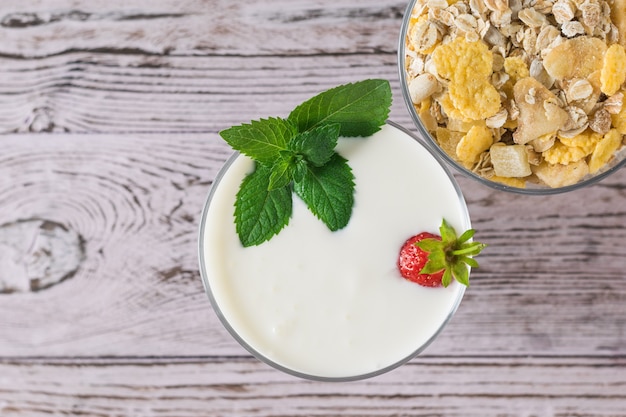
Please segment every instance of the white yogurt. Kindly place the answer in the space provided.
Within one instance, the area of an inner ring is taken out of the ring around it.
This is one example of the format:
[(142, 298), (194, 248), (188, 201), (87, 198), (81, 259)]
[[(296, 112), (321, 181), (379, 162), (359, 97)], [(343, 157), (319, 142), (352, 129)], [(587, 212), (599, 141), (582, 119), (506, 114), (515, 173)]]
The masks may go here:
[(366, 138), (341, 138), (336, 150), (346, 158), (354, 173), (356, 186), (354, 209), (348, 227), (333, 233), (310, 212), (302, 201), (294, 195), (293, 214), (289, 224), (277, 235), (259, 246), (243, 248), (236, 234), (233, 216), (235, 196), (242, 179), (253, 167), (252, 161), (244, 156), (237, 157), (215, 185), (202, 218), (200, 242), (201, 272), (214, 307), (224, 324), (239, 342), (259, 358), (283, 370), (303, 377), (357, 379), (388, 370), (410, 359), (428, 344), (454, 312), (463, 295), (464, 287), (454, 281), (448, 288), (425, 288), (401, 278), (396, 266), (399, 250), (407, 238), (422, 231), (437, 232), (443, 217), (460, 233), (470, 227), (469, 215), (458, 188), (449, 175), (426, 149), (407, 133), (391, 125), (386, 125), (378, 133)]

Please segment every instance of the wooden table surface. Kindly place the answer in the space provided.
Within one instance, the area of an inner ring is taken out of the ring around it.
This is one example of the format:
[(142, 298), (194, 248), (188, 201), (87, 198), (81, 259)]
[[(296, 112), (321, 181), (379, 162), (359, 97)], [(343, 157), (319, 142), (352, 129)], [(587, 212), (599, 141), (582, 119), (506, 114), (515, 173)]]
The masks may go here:
[(232, 339), (218, 321), (203, 290), (198, 270), (197, 241), (199, 215), (213, 179), (230, 152), (216, 132), (232, 125), (267, 116), (285, 116), (296, 104), (331, 86), (367, 78), (389, 78), (395, 98), (390, 119), (413, 129), (399, 89), (396, 50), (404, 0), (267, 0), (252, 2), (225, 0), (1, 0), (0, 11), (0, 416), (198, 417), (203, 416), (421, 416), (480, 417), (626, 416), (626, 169), (587, 189), (563, 195), (534, 197), (498, 192), (457, 175), (480, 239), (489, 244), (459, 310), (442, 334), (422, 355), (388, 374), (364, 381), (337, 384), (305, 381), (280, 373), (254, 359)]

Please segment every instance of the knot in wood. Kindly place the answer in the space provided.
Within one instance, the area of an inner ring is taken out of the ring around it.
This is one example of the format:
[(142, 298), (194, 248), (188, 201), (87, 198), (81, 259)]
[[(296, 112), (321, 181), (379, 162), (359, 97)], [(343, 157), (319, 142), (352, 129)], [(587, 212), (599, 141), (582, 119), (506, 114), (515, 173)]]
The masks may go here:
[(26, 219), (8, 223), (0, 226), (0, 294), (20, 292), (35, 292), (48, 288), (74, 276), (85, 257), (84, 239), (74, 230), (54, 221), (39, 219)]

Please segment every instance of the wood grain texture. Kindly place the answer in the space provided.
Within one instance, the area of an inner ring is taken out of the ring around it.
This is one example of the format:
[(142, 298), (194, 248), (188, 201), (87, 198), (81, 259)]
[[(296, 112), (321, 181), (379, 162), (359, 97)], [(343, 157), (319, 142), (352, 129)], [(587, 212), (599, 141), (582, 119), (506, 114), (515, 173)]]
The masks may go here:
[(0, 133), (45, 132), (118, 133), (213, 132), (254, 119), (271, 116), (286, 116), (296, 105), (322, 91), (343, 83), (378, 77), (388, 79), (393, 83), (394, 100), (391, 118), (400, 123), (409, 124), (409, 118), (400, 92), (395, 54), (274, 57), (172, 57), (135, 54), (128, 55), (75, 53), (33, 60), (0, 59)]
[(220, 129), (261, 117), (285, 115), (300, 102), (325, 89), (346, 82), (375, 77), (390, 79), (394, 95), (391, 119), (407, 127), (412, 125), (399, 89), (396, 53), (401, 15), (407, 2), (362, 0), (268, 0), (244, 3), (227, 0), (28, 0), (3, 0), (0, 5), (0, 368), (0, 417), (97, 416), (115, 417), (276, 416), (626, 417), (626, 169), (585, 190), (548, 197), (529, 197), (494, 191), (458, 175), (478, 237), (489, 245), (456, 316), (421, 356), (388, 374), (363, 382), (332, 384), (301, 381), (282, 374), (255, 360), (229, 336), (211, 309), (200, 280), (196, 254), (199, 216), (210, 186), (230, 151), (217, 134)]
[(229, 0), (160, 0), (156, 3), (149, 0), (116, 0), (99, 3), (87, 0), (48, 0), (30, 1), (26, 8), (21, 0), (7, 0), (2, 3), (0, 18), (0, 54), (18, 58), (30, 58), (61, 54), (73, 51), (110, 51), (147, 55), (229, 55), (233, 56), (282, 55), (311, 55), (365, 52), (395, 51), (399, 32), (399, 22), (407, 3), (395, 0), (382, 3), (374, 0), (309, 0), (305, 1), (269, 0), (261, 2), (233, 2)]
[[(0, 157), (0, 225), (39, 218), (65, 226), (84, 241), (84, 258), (72, 278), (41, 291), (0, 294), (0, 356), (18, 357), (65, 356), (242, 355), (243, 351), (219, 325), (202, 290), (197, 267), (197, 236), (199, 216), (212, 180), (231, 150), (214, 134), (156, 135), (111, 135), (26, 134), (2, 136), (3, 153)], [(623, 273), (626, 232), (624, 218), (626, 170), (586, 190), (558, 196), (532, 198), (499, 192), (460, 178), (478, 237), (490, 245), (481, 256), (483, 265), (473, 275), (474, 282), (456, 316), (438, 340), (424, 353), (438, 355), (455, 353), (492, 356), (528, 354), (561, 356), (626, 354), (626, 278)], [(32, 270), (32, 251), (13, 267)]]
[[(1, 138), (4, 151), (0, 159), (0, 208), (0, 224), (9, 224), (32, 219), (40, 219), (62, 225), (77, 234), (84, 243), (84, 258), (72, 278), (41, 291), (1, 294), (3, 311), (0, 327), (6, 341), (0, 342), (2, 355), (116, 354), (161, 353), (177, 354), (186, 337), (181, 335), (180, 322), (194, 334), (201, 329), (210, 329), (207, 322), (198, 320), (198, 315), (208, 316), (210, 310), (197, 272), (197, 221), (212, 178), (231, 151), (215, 138), (164, 135), (159, 137), (51, 135), (20, 135)], [(15, 269), (31, 270), (34, 262), (31, 255), (15, 259)], [(141, 336), (145, 322), (161, 323)], [(162, 348), (162, 340), (169, 340), (179, 347)], [(62, 261), (67, 254), (57, 253), (58, 261)], [(2, 275), (12, 272), (3, 270)]]
[(302, 416), (336, 415), (360, 417), (381, 416), (510, 417), (571, 417), (580, 416), (615, 417), (625, 415), (626, 397), (626, 362), (622, 359), (574, 358), (566, 360), (522, 359), (487, 360), (471, 358), (434, 358), (412, 362), (387, 374), (367, 381), (336, 384), (301, 381), (274, 371), (256, 361), (244, 360), (195, 360), (173, 361), (163, 364), (129, 362), (123, 363), (97, 362), (71, 363), (0, 363), (0, 412), (7, 417), (66, 415), (159, 417), (171, 416), (180, 417), (237, 415), (242, 416)]

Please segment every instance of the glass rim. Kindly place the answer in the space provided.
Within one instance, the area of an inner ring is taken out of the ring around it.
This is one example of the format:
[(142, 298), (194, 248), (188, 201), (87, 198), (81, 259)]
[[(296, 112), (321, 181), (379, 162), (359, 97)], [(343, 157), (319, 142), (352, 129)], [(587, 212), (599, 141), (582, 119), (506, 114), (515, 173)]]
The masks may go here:
[[(235, 161), (241, 154), (235, 151), (225, 162), (214, 179), (205, 202), (201, 215), (198, 236), (198, 249), (199, 269), (204, 289), (215, 313), (226, 330), (242, 347), (258, 360), (282, 372), (302, 379), (321, 382), (347, 382), (368, 379), (388, 372), (410, 361), (426, 349), (441, 333), (456, 312), (464, 296), (466, 287), (461, 284), (454, 301), (446, 317), (441, 323), (437, 329), (423, 344), (419, 346), (408, 355), (391, 364), (374, 371), (354, 375), (340, 376), (326, 376), (297, 371), (281, 364), (267, 357), (256, 349), (244, 339), (230, 323), (228, 319), (221, 309), (219, 304), (211, 288), (207, 271), (207, 261), (205, 255), (205, 247), (204, 238), (207, 232), (206, 221), (214, 194), (224, 176)], [(426, 150), (435, 160), (447, 176), (457, 196), (463, 216), (463, 222), (466, 229), (471, 227), (471, 220), (468, 208), (460, 187), (449, 168), (445, 165), (441, 159), (424, 141), (419, 135), (388, 119), (385, 123), (406, 134)]]
[(409, 94), (405, 68), (406, 63), (405, 42), (409, 25), (411, 14), (417, 0), (410, 0), (403, 15), (397, 49), (398, 73), (403, 99), (413, 122), (420, 134), (424, 136), (428, 147), (433, 148), (438, 155), (449, 165), (453, 167), (459, 173), (493, 189), (512, 193), (530, 195), (551, 195), (564, 193), (577, 190), (596, 183), (609, 176), (626, 165), (626, 150), (622, 151), (622, 159), (617, 161), (611, 166), (593, 175), (574, 184), (561, 187), (553, 188), (546, 186), (537, 186), (526, 188), (515, 187), (487, 179), (465, 168), (451, 157), (441, 148), (425, 126), (416, 112)]

